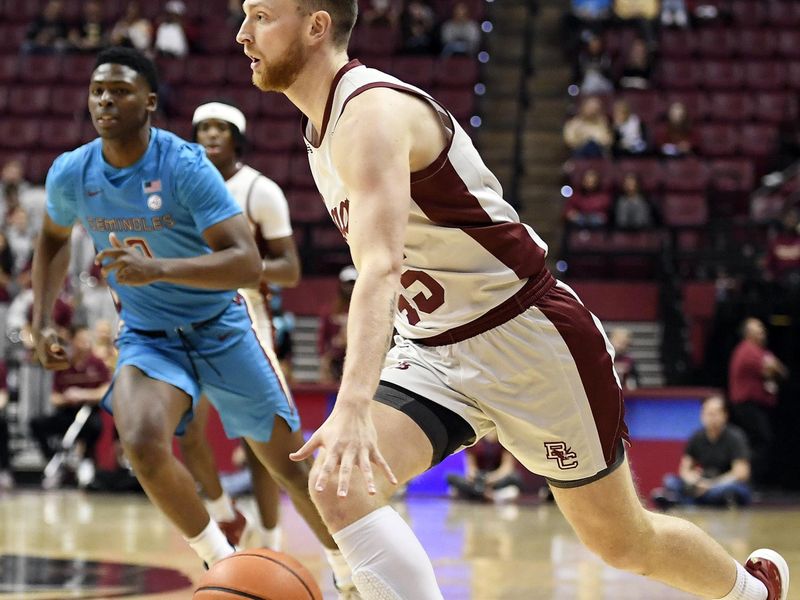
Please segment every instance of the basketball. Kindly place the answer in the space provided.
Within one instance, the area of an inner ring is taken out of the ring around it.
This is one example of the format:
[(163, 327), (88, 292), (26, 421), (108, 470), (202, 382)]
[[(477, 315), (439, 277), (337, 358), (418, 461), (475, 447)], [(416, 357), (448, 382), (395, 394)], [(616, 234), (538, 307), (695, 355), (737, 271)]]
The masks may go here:
[(193, 600), (235, 600), (239, 598), (254, 600), (322, 600), (322, 592), (310, 572), (296, 559), (284, 553), (262, 548), (238, 552), (216, 563), (200, 580), (193, 596)]

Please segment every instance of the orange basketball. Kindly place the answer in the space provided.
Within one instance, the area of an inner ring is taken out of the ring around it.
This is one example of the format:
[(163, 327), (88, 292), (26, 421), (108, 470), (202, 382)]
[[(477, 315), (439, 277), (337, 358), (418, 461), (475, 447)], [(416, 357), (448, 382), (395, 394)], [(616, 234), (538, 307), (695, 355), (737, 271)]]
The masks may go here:
[(322, 600), (322, 593), (310, 572), (296, 559), (286, 554), (262, 548), (242, 551), (236, 553), (216, 563), (200, 580), (193, 596), (193, 600), (235, 600), (239, 599), (260, 600)]

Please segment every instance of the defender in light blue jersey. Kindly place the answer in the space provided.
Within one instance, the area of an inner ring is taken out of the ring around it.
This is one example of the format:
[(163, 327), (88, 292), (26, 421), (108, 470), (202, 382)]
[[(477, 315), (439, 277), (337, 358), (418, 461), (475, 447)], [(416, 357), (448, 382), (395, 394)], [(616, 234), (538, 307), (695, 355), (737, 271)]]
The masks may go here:
[(227, 436), (244, 439), (282, 485), (327, 549), (336, 547), (307, 495), (308, 464), (296, 465), (287, 456), (302, 445), (298, 413), (264, 353), (237, 288), (257, 287), (262, 272), (260, 257), (244, 215), (202, 147), (150, 126), (150, 120), (157, 103), (157, 80), (152, 62), (137, 51), (117, 47), (100, 53), (90, 82), (88, 106), (100, 138), (56, 159), (47, 177), (47, 213), (34, 257), (34, 333), (38, 357), (47, 369), (65, 368), (66, 356), (51, 325), (52, 306), (65, 277), (69, 256), (69, 241), (73, 223), (80, 222), (92, 236), (103, 271), (114, 293), (123, 323), (117, 342), (120, 359), (104, 405), (113, 412), (124, 450), (150, 499), (175, 523), (201, 558), (210, 565), (234, 551), (218, 525), (210, 519), (188, 472), (172, 454), (172, 434), (181, 433), (201, 393), (205, 393), (218, 408)]

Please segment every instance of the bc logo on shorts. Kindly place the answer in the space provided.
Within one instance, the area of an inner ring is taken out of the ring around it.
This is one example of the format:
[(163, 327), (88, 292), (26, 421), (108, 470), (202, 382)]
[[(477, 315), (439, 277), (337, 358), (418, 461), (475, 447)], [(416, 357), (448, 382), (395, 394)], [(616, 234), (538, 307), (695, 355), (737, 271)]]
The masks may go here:
[(557, 461), (558, 465), (561, 470), (568, 470), (577, 468), (578, 464), (577, 455), (564, 441), (557, 442), (544, 442), (547, 459)]

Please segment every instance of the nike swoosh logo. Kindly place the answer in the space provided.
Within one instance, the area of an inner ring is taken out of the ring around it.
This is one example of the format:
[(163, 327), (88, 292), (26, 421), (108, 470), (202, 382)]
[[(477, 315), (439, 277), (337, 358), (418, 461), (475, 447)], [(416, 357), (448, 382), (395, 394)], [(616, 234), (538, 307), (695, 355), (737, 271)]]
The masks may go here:
[(97, 195), (101, 193), (101, 190), (90, 190), (92, 191), (87, 191), (87, 196), (92, 197)]

